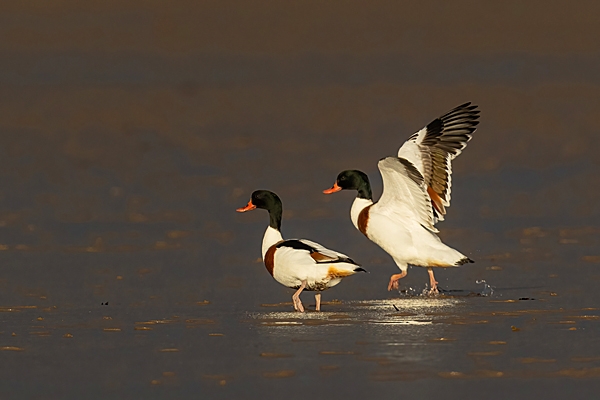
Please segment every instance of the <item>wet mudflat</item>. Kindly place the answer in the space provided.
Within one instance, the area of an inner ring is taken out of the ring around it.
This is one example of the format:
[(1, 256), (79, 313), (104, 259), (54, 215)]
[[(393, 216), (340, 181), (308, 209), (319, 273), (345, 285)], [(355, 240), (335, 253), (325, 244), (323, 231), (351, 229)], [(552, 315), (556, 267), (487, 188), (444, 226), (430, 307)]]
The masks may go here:
[[(593, 398), (600, 388), (600, 208), (599, 204), (600, 98), (597, 4), (580, 2), (576, 8), (559, 1), (508, 5), (433, 2), (409, 7), (393, 1), (299, 4), (182, 2), (180, 7), (154, 3), (92, 2), (51, 6), (43, 2), (0, 8), (0, 293), (0, 398), (61, 398), (373, 398)], [(382, 192), (376, 161), (395, 152), (407, 137), (444, 112), (470, 100), (483, 111), (473, 139), (453, 164), (452, 204), (439, 237), (477, 262), (463, 267), (435, 272), (443, 291), (439, 296), (423, 296), (427, 272), (413, 267), (396, 292), (386, 292), (388, 277), (398, 271), (389, 256), (355, 230), (348, 217), (352, 194), (322, 195), (342, 169), (361, 169), (370, 176), (375, 199)], [(291, 291), (274, 282), (260, 261), (260, 243), (269, 219), (264, 211), (236, 214), (256, 188), (275, 190), (283, 200), (283, 237), (307, 238), (350, 255), (371, 273), (354, 276), (323, 294), (323, 313), (314, 312), (314, 296), (302, 294), (308, 313), (292, 313)]]
[[(62, 276), (63, 265), (38, 281), (31, 258), (11, 276), (24, 279), (6, 290), (0, 312), (2, 327), (0, 334), (4, 392), (49, 398), (85, 396), (99, 399), (112, 394), (122, 398), (208, 395), (212, 398), (227, 398), (268, 391), (267, 397), (303, 398), (308, 387), (317, 392), (316, 396), (395, 396), (399, 391), (414, 396), (435, 396), (444, 391), (444, 397), (455, 398), (480, 391), (490, 398), (547, 394), (551, 398), (560, 390), (587, 397), (599, 388), (600, 362), (598, 331), (600, 322), (595, 265), (584, 262), (560, 276), (560, 263), (544, 265), (536, 286), (529, 285), (526, 275), (522, 285), (504, 285), (514, 281), (509, 267), (480, 268), (480, 273), (499, 286), (491, 288), (470, 279), (474, 272), (447, 274), (446, 293), (435, 297), (404, 293), (386, 294), (381, 281), (358, 278), (325, 293), (324, 312), (314, 312), (314, 302), (309, 292), (303, 296), (309, 312), (302, 314), (291, 311), (290, 291), (275, 285), (259, 264), (252, 264), (237, 278), (214, 279), (215, 289), (198, 289), (184, 277), (164, 280), (172, 271), (156, 272), (141, 251), (140, 258), (151, 268), (141, 269), (106, 266), (104, 270), (91, 266)], [(57, 290), (61, 276), (80, 277), (84, 282), (80, 293)], [(175, 272), (186, 263), (153, 261)], [(354, 300), (366, 291), (383, 294), (379, 299)], [(594, 279), (574, 284), (570, 276), (583, 274)], [(425, 280), (426, 272), (413, 268), (409, 274)], [(412, 293), (424, 289), (417, 278)], [(463, 282), (465, 289), (448, 289)], [(153, 259), (161, 258), (160, 254), (146, 254)], [(171, 250), (162, 250), (176, 260)]]
[[(187, 304), (176, 307), (177, 314), (151, 307), (109, 307), (93, 310), (21, 307), (3, 309), (3, 324), (4, 390), (32, 396), (42, 390), (47, 398), (96, 393), (98, 398), (117, 393), (124, 397), (190, 395), (198, 391), (214, 398), (242, 395), (249, 391), (268, 391), (270, 397), (287, 395), (299, 399), (307, 386), (316, 389), (320, 395), (344, 393), (351, 396), (372, 394), (391, 395), (401, 391), (414, 395), (435, 395), (442, 389), (448, 398), (458, 398), (466, 391), (489, 391), (489, 398), (500, 398), (508, 394), (519, 396), (544, 393), (552, 396), (558, 385), (580, 395), (590, 395), (596, 390), (600, 367), (600, 355), (589, 348), (596, 340), (600, 314), (596, 308), (563, 309), (551, 300), (543, 304), (514, 300), (495, 301), (484, 298), (442, 298), (433, 299), (420, 298), (325, 304), (331, 311), (301, 315), (287, 311), (291, 305), (265, 305), (250, 312), (231, 312), (211, 304)], [(38, 378), (35, 388), (28, 383), (33, 370)]]

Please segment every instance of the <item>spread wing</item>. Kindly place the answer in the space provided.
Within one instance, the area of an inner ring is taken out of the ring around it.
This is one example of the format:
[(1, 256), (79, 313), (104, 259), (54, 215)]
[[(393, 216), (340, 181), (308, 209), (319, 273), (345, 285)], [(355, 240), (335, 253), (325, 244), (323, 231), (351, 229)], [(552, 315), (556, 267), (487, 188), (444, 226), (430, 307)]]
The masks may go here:
[(316, 263), (338, 263), (336, 262), (353, 264), (358, 266), (360, 265), (346, 255), (327, 248), (315, 242), (304, 239), (289, 239), (291, 240), (286, 240), (276, 245), (277, 248), (285, 247), (307, 252), (313, 259)]
[(411, 162), (404, 158), (392, 157), (388, 157), (379, 161), (378, 165), (383, 181), (383, 193), (380, 199), (375, 205), (380, 213), (403, 220), (409, 219), (416, 221), (429, 230), (433, 232), (439, 232), (434, 226), (434, 217), (432, 205), (428, 194), (423, 176)]
[(414, 164), (423, 177), (426, 185), (426, 189), (433, 204), (435, 221), (444, 219), (446, 212), (445, 207), (450, 206), (451, 194), (451, 176), (452, 170), (451, 161), (462, 152), (471, 138), (479, 122), (479, 111), (476, 105), (465, 103), (429, 123), (426, 127), (415, 133), (407, 140), (399, 150), (398, 157), (404, 158)]

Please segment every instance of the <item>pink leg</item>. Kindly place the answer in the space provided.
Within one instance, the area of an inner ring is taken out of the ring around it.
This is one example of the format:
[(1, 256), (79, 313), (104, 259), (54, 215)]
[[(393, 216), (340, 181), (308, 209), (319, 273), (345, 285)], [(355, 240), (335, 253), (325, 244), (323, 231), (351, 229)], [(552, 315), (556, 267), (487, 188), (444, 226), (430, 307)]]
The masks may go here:
[(398, 281), (407, 275), (407, 271), (403, 271), (399, 274), (395, 274), (390, 277), (390, 280), (388, 286), (388, 291), (390, 291), (393, 289), (397, 290), (399, 286), (399, 282)]
[(428, 269), (428, 271), (430, 279), (430, 287), (431, 285), (430, 293), (435, 294), (439, 293), (437, 286), (438, 282), (436, 281), (434, 275), (433, 270), (430, 266)]
[(302, 281), (302, 283), (298, 290), (296, 291), (292, 297), (292, 298), (294, 305), (295, 310), (300, 312), (304, 312), (304, 308), (300, 299), (299, 296), (306, 286), (307, 282), (306, 281)]
[(315, 293), (316, 306), (315, 310), (318, 311), (320, 311), (321, 299), (321, 295), (322, 294), (318, 293), (316, 295)]

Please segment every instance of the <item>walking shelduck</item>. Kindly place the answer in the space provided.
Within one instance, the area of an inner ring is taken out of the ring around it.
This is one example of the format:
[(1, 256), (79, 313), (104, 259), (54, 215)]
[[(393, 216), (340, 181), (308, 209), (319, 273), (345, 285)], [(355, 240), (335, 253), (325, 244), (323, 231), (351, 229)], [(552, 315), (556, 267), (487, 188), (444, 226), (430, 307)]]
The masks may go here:
[(324, 191), (327, 195), (344, 189), (357, 190), (358, 194), (351, 207), (351, 220), (358, 230), (392, 256), (402, 273), (391, 275), (387, 290), (398, 289), (399, 280), (407, 275), (408, 265), (426, 267), (429, 273), (431, 293), (438, 293), (433, 267), (456, 267), (473, 261), (456, 250), (442, 243), (436, 234), (438, 230), (434, 226), (438, 221), (443, 220), (450, 203), (451, 183), (451, 162), (466, 146), (478, 124), (479, 112), (476, 105), (466, 103), (439, 117), (411, 136), (398, 151), (398, 157), (388, 157), (379, 161), (378, 165), (383, 181), (383, 193), (378, 202), (374, 203), (367, 174), (357, 170), (346, 170), (339, 174), (333, 187)]
[(247, 206), (237, 209), (238, 212), (244, 212), (259, 208), (266, 209), (269, 213), (270, 223), (264, 235), (262, 245), (262, 258), (267, 270), (276, 281), (289, 288), (297, 289), (292, 298), (295, 311), (304, 312), (304, 308), (299, 296), (303, 290), (316, 291), (316, 310), (320, 311), (321, 296), (320, 292), (336, 285), (344, 278), (361, 271), (367, 272), (360, 265), (344, 254), (328, 249), (317, 243), (303, 239), (296, 239), (284, 240), (280, 232), (282, 213), (282, 203), (280, 199), (275, 193), (265, 190), (258, 190), (253, 193)]

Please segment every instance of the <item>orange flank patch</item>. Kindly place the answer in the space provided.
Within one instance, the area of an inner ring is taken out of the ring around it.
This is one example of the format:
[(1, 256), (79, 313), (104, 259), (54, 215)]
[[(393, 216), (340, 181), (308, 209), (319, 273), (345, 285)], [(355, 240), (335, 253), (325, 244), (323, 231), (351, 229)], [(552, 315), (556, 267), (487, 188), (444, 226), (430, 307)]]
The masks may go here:
[(268, 250), (265, 255), (264, 259), (264, 263), (266, 268), (269, 273), (273, 276), (274, 262), (275, 251), (277, 250), (276, 245), (277, 244), (273, 244)]
[(357, 222), (359, 231), (368, 237), (367, 232), (368, 223), (369, 217), (369, 212), (372, 205), (365, 207), (360, 213), (358, 217), (358, 221)]
[(445, 208), (443, 204), (443, 201), (439, 195), (429, 186), (428, 185), (427, 190), (427, 191), (431, 199), (433, 207), (437, 210), (436, 211), (442, 215), (446, 214)]
[(439, 267), (444, 268), (455, 267), (455, 265), (433, 261), (427, 263), (426, 267), (432, 267), (434, 268)]
[(318, 262), (331, 261), (336, 260), (336, 258), (333, 258), (325, 255), (318, 252), (314, 252), (309, 255), (314, 259), (314, 260)]
[(354, 272), (353, 271), (343, 270), (337, 268), (333, 266), (330, 266), (328, 270), (328, 276), (330, 279), (334, 279), (343, 278), (354, 274)]

